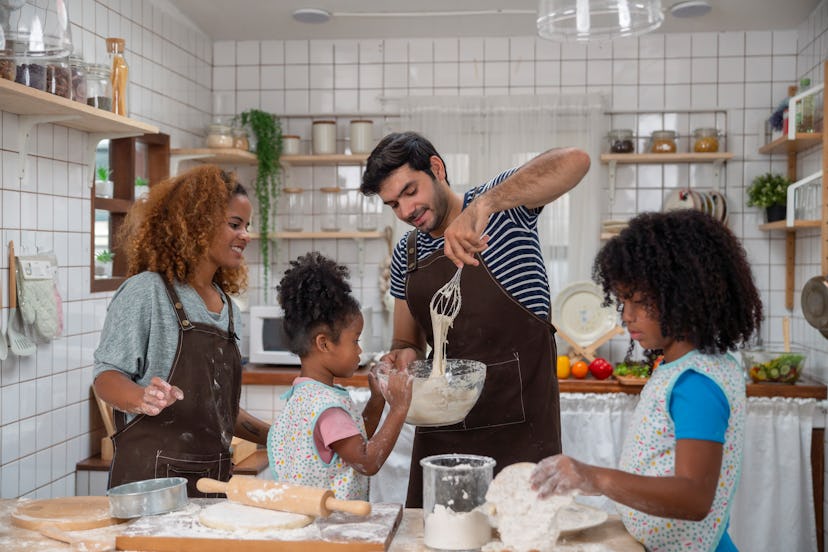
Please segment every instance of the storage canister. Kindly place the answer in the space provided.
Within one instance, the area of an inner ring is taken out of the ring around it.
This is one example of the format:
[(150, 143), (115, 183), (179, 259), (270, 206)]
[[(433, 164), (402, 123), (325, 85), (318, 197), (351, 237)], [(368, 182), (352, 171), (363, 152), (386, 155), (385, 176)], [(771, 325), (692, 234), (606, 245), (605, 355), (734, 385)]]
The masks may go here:
[(46, 92), (69, 99), (72, 97), (71, 74), (68, 57), (51, 60), (46, 66)]
[(357, 154), (370, 153), (373, 147), (373, 121), (369, 120), (350, 120), (350, 149), (353, 154)]
[(320, 217), (320, 229), (323, 231), (339, 231), (341, 227), (339, 223), (339, 215), (341, 207), (342, 189), (338, 187), (325, 187), (320, 189), (322, 199), (322, 203)]
[(302, 188), (284, 188), (283, 193), (285, 194), (286, 206), (286, 213), (283, 214), (280, 221), (282, 230), (290, 232), (300, 232), (305, 230), (304, 225), (306, 214), (304, 191)]
[(609, 132), (608, 139), (609, 137), (610, 151), (613, 153), (633, 153), (635, 149), (633, 139), (633, 131), (629, 129), (614, 129)]
[(312, 145), (313, 153), (318, 155), (323, 154), (334, 154), (336, 151), (336, 123), (332, 120), (313, 121), (312, 134)]
[(110, 112), (112, 107), (111, 94), (110, 69), (108, 65), (91, 63), (86, 65), (87, 89), (87, 96), (86, 103), (91, 106), (105, 110)]
[(676, 141), (676, 135), (675, 131), (669, 130), (658, 130), (652, 132), (651, 139), (651, 153), (675, 153), (677, 150)]
[(249, 149), (249, 141), (247, 131), (244, 127), (232, 127), (233, 144), (233, 148), (248, 151)]
[(231, 131), (231, 127), (221, 124), (211, 124), (208, 128), (208, 132), (206, 140), (207, 147), (212, 148), (232, 148), (234, 145), (234, 139)]
[(693, 133), (693, 151), (699, 153), (719, 152), (718, 130), (715, 128), (696, 128)]
[(87, 85), (86, 64), (80, 56), (70, 56), (69, 60), (71, 79), (72, 92), (71, 99), (85, 104), (87, 97)]
[(282, 155), (299, 155), (300, 149), (300, 136), (296, 135), (282, 135)]

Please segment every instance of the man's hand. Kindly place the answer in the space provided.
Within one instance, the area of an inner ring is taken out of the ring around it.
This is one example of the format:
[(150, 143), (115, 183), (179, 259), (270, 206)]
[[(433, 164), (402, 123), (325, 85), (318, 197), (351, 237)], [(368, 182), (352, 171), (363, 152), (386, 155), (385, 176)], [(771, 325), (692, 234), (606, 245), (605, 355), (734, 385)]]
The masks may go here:
[(397, 370), (405, 371), (412, 362), (418, 359), (418, 355), (415, 349), (408, 347), (409, 348), (398, 349), (394, 349), (380, 358), (380, 360), (394, 365)]
[(488, 223), (490, 214), (486, 209), (481, 197), (471, 202), (449, 225), (444, 233), (445, 243), (445, 255), (459, 268), (465, 265), (477, 266), (480, 262), (473, 256), (488, 247), (489, 235), (482, 235)]

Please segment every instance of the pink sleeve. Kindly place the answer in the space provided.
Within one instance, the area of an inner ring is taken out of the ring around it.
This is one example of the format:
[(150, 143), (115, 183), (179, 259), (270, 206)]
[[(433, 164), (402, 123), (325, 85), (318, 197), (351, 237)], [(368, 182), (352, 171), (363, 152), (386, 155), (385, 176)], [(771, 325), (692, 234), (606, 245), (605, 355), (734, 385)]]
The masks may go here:
[(323, 461), (328, 462), (332, 459), (334, 453), (330, 448), (331, 443), (356, 435), (360, 434), (359, 429), (351, 417), (344, 409), (337, 407), (326, 409), (319, 417), (314, 430), (314, 441), (318, 452)]

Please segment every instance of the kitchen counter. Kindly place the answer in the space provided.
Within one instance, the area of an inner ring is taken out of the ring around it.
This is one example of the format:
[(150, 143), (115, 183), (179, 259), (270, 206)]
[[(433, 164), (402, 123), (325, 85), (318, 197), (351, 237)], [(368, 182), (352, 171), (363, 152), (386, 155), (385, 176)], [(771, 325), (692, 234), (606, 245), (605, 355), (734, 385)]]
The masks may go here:
[[(65, 532), (72, 538), (81, 540), (75, 546), (56, 541), (33, 531), (11, 526), (10, 517), (19, 499), (2, 499), (0, 503), (0, 548), (5, 552), (19, 552), (36, 550), (42, 552), (73, 550), (83, 546), (90, 550), (114, 550), (115, 537), (123, 531), (124, 525), (117, 525), (92, 530)], [(618, 516), (611, 516), (608, 520), (600, 525), (563, 538), (562, 542), (573, 545), (600, 544), (616, 552), (643, 552), (644, 548), (628, 534)], [(423, 543), (423, 517), (421, 509), (405, 509), (398, 529), (388, 549), (389, 552), (425, 552), (430, 550)], [(569, 548), (562, 545), (561, 550)]]

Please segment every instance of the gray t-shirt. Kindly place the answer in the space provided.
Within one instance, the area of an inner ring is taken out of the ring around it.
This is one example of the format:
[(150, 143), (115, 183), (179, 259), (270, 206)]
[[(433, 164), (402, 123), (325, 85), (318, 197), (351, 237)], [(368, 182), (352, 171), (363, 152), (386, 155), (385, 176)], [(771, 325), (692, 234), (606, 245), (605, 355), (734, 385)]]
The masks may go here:
[[(116, 370), (123, 373), (138, 385), (146, 386), (154, 375), (167, 381), (178, 343), (179, 331), (178, 321), (160, 275), (154, 272), (142, 272), (130, 278), (122, 284), (113, 297), (108, 309), (99, 345), (94, 354), (94, 377), (107, 370)], [(186, 314), (192, 322), (205, 324), (227, 330), (229, 326), (229, 317), (226, 301), (220, 313), (210, 312), (197, 292), (190, 285), (174, 282), (173, 287), (180, 297)], [(240, 327), (240, 312), (231, 300), (235, 327)], [(221, 292), (222, 302), (226, 298)]]

